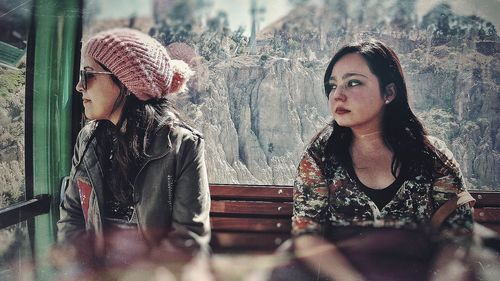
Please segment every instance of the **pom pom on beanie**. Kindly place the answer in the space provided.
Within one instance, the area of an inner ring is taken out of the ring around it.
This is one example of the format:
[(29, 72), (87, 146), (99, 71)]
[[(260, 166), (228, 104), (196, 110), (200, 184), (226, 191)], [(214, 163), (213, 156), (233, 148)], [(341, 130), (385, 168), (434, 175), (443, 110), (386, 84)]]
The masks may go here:
[(156, 99), (163, 98), (170, 94), (177, 94), (186, 90), (186, 85), (193, 72), (185, 62), (171, 59), (165, 47), (151, 37), (137, 30), (126, 28), (117, 28), (98, 33), (90, 38), (85, 44), (83, 48), (84, 53), (103, 65), (108, 69), (139, 99), (145, 101), (151, 99)]
[(167, 91), (171, 94), (177, 94), (183, 92), (187, 89), (186, 85), (189, 78), (193, 75), (193, 71), (190, 68), (184, 61), (180, 60), (170, 60), (170, 64), (173, 70), (173, 76)]

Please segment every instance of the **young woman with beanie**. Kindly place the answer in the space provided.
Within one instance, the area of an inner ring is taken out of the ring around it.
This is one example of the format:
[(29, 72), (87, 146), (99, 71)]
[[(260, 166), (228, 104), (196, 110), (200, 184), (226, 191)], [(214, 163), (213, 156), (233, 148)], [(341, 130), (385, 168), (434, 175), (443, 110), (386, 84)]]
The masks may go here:
[(136, 30), (122, 28), (104, 31), (93, 36), (83, 45), (80, 78), (75, 90), (82, 94), (85, 116), (91, 120), (79, 133), (75, 147), (69, 184), (61, 199), (58, 239), (62, 241), (73, 241), (82, 237), (90, 237), (99, 249), (105, 248), (107, 235), (125, 229), (149, 247), (154, 247), (166, 239), (182, 246), (197, 246), (206, 249), (210, 238), (209, 211), (210, 201), (204, 155), (204, 140), (202, 135), (182, 121), (167, 98), (186, 89), (186, 82), (193, 73), (185, 62), (171, 59), (164, 46), (149, 36)]
[[(392, 230), (433, 232), (435, 241), (445, 249), (465, 246), (470, 243), (473, 223), (471, 204), (473, 200), (467, 192), (459, 167), (453, 156), (442, 141), (427, 135), (421, 123), (413, 113), (408, 103), (407, 89), (400, 63), (394, 51), (379, 41), (370, 40), (345, 46), (336, 53), (328, 65), (324, 78), (324, 86), (333, 119), (309, 144), (300, 162), (294, 188), (294, 202), (292, 224), (295, 252), (311, 266), (336, 280), (397, 280), (424, 280), (429, 273), (421, 270), (416, 266), (411, 270), (388, 263), (386, 259), (375, 258), (381, 253), (385, 257), (393, 258), (393, 262), (403, 261), (412, 255), (404, 256), (406, 250), (412, 249), (418, 252), (418, 239), (399, 239), (401, 232), (392, 237)], [(451, 215), (434, 222), (433, 217), (437, 210), (447, 202), (459, 197), (458, 205), (453, 206)], [(366, 251), (365, 259), (360, 255), (353, 254), (354, 260), (342, 255), (350, 250)], [(413, 255), (421, 260), (428, 261), (425, 256)], [(446, 273), (446, 267), (441, 267), (441, 273)], [(449, 262), (455, 260), (447, 256)]]

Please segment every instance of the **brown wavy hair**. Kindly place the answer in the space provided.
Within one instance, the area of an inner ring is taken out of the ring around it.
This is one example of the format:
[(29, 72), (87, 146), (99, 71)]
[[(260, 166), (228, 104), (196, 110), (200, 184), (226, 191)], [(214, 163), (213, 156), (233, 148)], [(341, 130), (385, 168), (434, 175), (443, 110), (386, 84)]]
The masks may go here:
[[(384, 94), (387, 85), (394, 82), (396, 93), (394, 100), (386, 106), (382, 120), (382, 129), (383, 139), (385, 143), (393, 153), (391, 172), (396, 177), (399, 168), (414, 175), (423, 174), (432, 176), (436, 156), (434, 147), (426, 138), (427, 133), (422, 124), (412, 111), (408, 102), (408, 93), (401, 65), (396, 53), (382, 42), (374, 40), (370, 40), (345, 45), (332, 58), (325, 72), (324, 79), (324, 90), (328, 98), (332, 89), (329, 82), (335, 64), (345, 55), (355, 53), (363, 57), (372, 73), (377, 77), (382, 95)], [(352, 165), (349, 149), (352, 141), (352, 132), (350, 128), (340, 126), (334, 119), (330, 125), (333, 126), (333, 132), (327, 143), (326, 153), (332, 153), (339, 159), (341, 164), (348, 166)]]

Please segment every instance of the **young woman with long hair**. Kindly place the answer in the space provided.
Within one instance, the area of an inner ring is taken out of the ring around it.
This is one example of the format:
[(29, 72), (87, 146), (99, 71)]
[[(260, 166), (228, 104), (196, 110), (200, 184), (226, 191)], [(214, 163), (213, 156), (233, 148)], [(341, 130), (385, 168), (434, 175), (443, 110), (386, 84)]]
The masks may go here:
[(162, 240), (179, 241), (180, 245), (207, 248), (210, 235), (209, 216), (210, 201), (204, 155), (204, 140), (202, 135), (183, 121), (167, 97), (183, 91), (192, 72), (186, 63), (171, 59), (165, 47), (149, 36), (136, 30), (121, 28), (98, 33), (86, 41), (82, 49), (80, 80), (75, 89), (82, 94), (85, 115), (89, 121), (79, 134), (74, 152), (69, 184), (62, 197), (61, 202), (58, 238), (62, 241), (74, 240), (89, 234), (101, 249), (105, 243), (106, 234), (121, 230), (128, 230), (151, 247), (160, 244)]
[[(360, 237), (363, 233), (390, 229), (414, 231), (419, 230), (429, 233), (432, 226), (431, 220), (438, 209), (451, 199), (458, 197), (470, 199), (460, 201), (471, 201), (458, 165), (453, 156), (442, 141), (428, 135), (422, 125), (409, 106), (407, 89), (399, 59), (394, 51), (379, 41), (370, 40), (343, 46), (331, 60), (324, 75), (324, 86), (333, 119), (309, 144), (300, 162), (294, 190), (294, 203), (292, 223), (292, 231), (295, 237), (295, 249), (299, 256), (310, 256), (309, 263), (321, 265), (324, 273), (338, 279), (363, 279), (354, 269), (365, 266), (367, 262), (352, 265), (349, 260), (334, 251), (320, 251), (315, 256), (312, 249), (333, 249), (330, 243), (353, 237)], [(441, 245), (467, 245), (470, 241), (473, 223), (471, 204), (460, 204), (433, 232), (434, 241), (440, 241)], [(427, 273), (407, 272), (401, 280), (417, 280)], [(372, 241), (371, 246), (385, 247), (387, 237)], [(369, 278), (390, 280), (390, 275)], [(373, 265), (380, 261), (375, 258), (367, 261)], [(398, 245), (396, 238), (388, 244)], [(326, 262), (333, 256), (335, 262)]]

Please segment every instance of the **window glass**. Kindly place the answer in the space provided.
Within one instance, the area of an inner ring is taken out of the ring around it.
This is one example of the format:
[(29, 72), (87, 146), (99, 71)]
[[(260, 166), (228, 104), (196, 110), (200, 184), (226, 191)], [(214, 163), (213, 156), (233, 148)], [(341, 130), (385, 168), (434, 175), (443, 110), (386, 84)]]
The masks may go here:
[(27, 230), (27, 222), (22, 222), (17, 224), (0, 230), (0, 272), (1, 280), (33, 280), (32, 264), (30, 247)]
[(1, 1), (0, 6), (0, 45), (0, 208), (2, 208), (25, 199), (24, 162), (24, 137), (25, 130), (24, 126), (25, 116), (25, 82), (26, 66), (25, 62), (27, 38), (31, 17), (32, 1)]
[(18, 201), (24, 200), (25, 185), (24, 178), (24, 105), (25, 67), (22, 65), (20, 69), (0, 66), (0, 209)]
[(497, 28), (500, 23), (497, 15), (500, 10), (498, 1), (457, 1), (297, 0), (258, 1), (254, 0), (201, 0), (179, 1), (174, 0), (98, 1), (85, 1), (85, 37), (110, 27), (127, 26), (139, 29), (152, 35), (168, 46), (172, 56), (185, 59), (196, 72), (196, 76), (190, 83), (190, 93), (175, 98), (177, 105), (188, 121), (204, 133), (206, 140), (206, 152), (210, 183), (292, 184), (300, 156), (305, 147), (318, 130), (331, 120), (322, 84), (322, 79), (327, 63), (336, 50), (350, 42), (371, 37), (381, 40), (393, 47), (400, 56), (407, 80), (412, 106), (431, 134), (444, 140), (455, 156), (471, 189), (499, 190), (500, 135), (498, 131), (498, 94), (500, 81)]
[[(25, 129), (24, 125), (25, 119), (25, 83), (26, 65), (25, 61), (28, 31), (30, 25), (32, 6), (32, 1), (16, 1), (0, 1), (0, 60), (0, 209), (21, 201), (25, 200), (25, 162), (24, 147)], [(27, 268), (22, 266), (29, 261), (30, 254), (26, 223), (24, 222), (0, 230), (0, 275), (2, 280), (29, 280)]]

